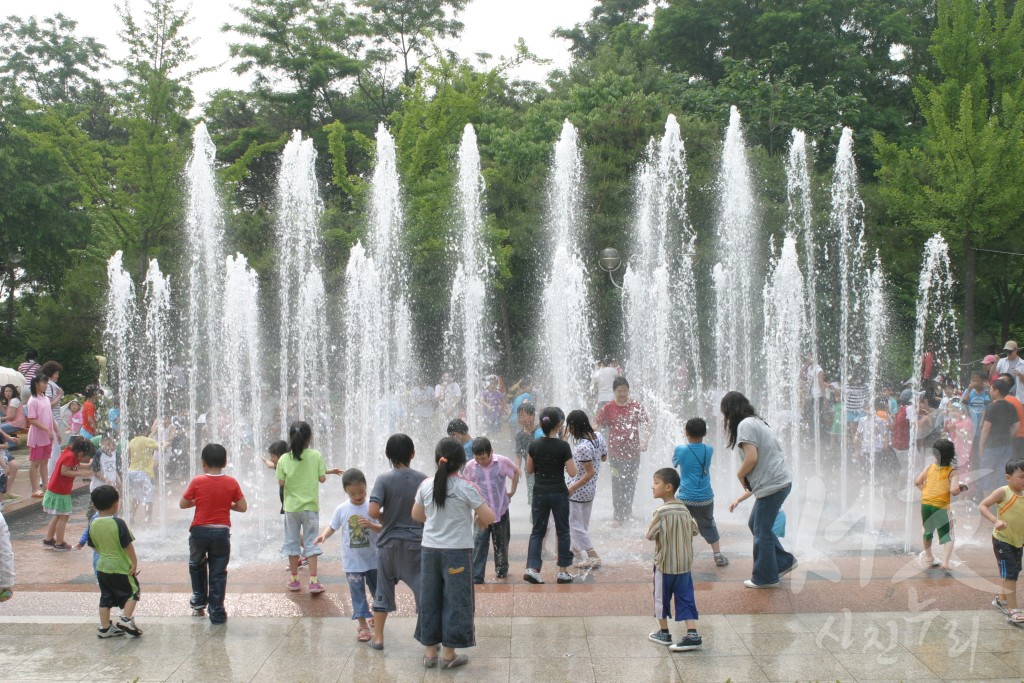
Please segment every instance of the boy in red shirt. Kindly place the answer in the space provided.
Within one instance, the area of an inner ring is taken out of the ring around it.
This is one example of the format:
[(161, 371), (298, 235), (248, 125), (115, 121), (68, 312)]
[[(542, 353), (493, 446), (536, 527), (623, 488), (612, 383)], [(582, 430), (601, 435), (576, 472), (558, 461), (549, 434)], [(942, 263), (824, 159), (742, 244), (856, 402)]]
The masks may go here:
[(86, 476), (91, 472), (89, 468), (80, 469), (81, 465), (89, 464), (94, 453), (94, 447), (91, 442), (80, 437), (73, 437), (71, 442), (59, 456), (49, 480), (41, 506), (51, 517), (43, 544), (59, 551), (71, 550), (71, 546), (65, 542), (64, 537), (67, 523), (72, 511), (72, 499), (71, 495), (75, 478), (79, 476)]
[(224, 605), (228, 564), (230, 556), (230, 511), (246, 512), (247, 503), (237, 481), (233, 478), (222, 473), (227, 461), (226, 449), (221, 444), (207, 444), (202, 450), (202, 464), (204, 473), (191, 481), (179, 502), (180, 509), (196, 508), (190, 531), (189, 547), (190, 551), (189, 569), (193, 592), (190, 602), (194, 616), (203, 616), (208, 604), (211, 625), (223, 624), (227, 620)]

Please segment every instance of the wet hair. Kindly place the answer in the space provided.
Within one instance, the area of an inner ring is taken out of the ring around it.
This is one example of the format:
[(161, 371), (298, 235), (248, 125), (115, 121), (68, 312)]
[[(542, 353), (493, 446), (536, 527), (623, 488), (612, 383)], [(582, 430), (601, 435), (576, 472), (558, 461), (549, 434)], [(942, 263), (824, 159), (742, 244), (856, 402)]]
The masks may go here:
[(110, 485), (100, 485), (90, 493), (90, 499), (93, 505), (98, 511), (103, 512), (111, 509), (119, 501), (120, 496), (116, 488)]
[(931, 445), (939, 467), (956, 467), (956, 455), (954, 443), (946, 439), (938, 439)]
[(394, 467), (400, 465), (409, 466), (415, 450), (413, 440), (408, 435), (401, 433), (397, 433), (390, 436), (385, 446), (385, 455)]
[(524, 401), (518, 406), (517, 411), (517, 415), (526, 414), (532, 416), (536, 414), (536, 409), (533, 403), (529, 401)]
[(227, 461), (227, 451), (223, 445), (215, 443), (208, 443), (202, 448), (201, 457), (203, 463), (212, 468), (222, 468), (226, 467)]
[(999, 379), (1007, 382), (1008, 386), (1008, 391), (1013, 391), (1016, 385), (1016, 381), (1014, 377), (1008, 373), (1000, 373), (998, 376)]
[(267, 449), (269, 454), (279, 457), (284, 455), (289, 449), (288, 443), (283, 440), (277, 440), (270, 444)]
[(48, 378), (50, 378), (57, 373), (63, 371), (63, 366), (56, 361), (50, 361), (43, 363), (38, 372), (44, 375)]
[(687, 436), (698, 438), (702, 438), (706, 436), (707, 432), (707, 425), (704, 419), (696, 417), (688, 420), (685, 424), (684, 429)]
[(356, 468), (349, 468), (344, 471), (342, 475), (342, 483), (343, 489), (347, 489), (350, 486), (356, 484), (361, 484), (366, 485), (367, 483), (364, 473), (360, 470)]
[(1010, 392), (1011, 386), (1006, 380), (998, 379), (991, 383), (991, 388), (997, 390), (1001, 396), (1005, 398)]
[(457, 440), (451, 437), (446, 437), (438, 442), (435, 448), (435, 461), (438, 465), (434, 476), (433, 489), (433, 503), (439, 508), (444, 508), (447, 498), (447, 490), (448, 480), (451, 475), (456, 473), (462, 468), (466, 461), (466, 454), (462, 444)]
[(1024, 459), (1018, 458), (1013, 458), (1006, 463), (1005, 468), (1005, 474), (1008, 476), (1013, 475), (1015, 472), (1024, 470)]
[(617, 376), (613, 381), (612, 387), (613, 391), (617, 389), (621, 386), (625, 386), (628, 390), (630, 386), (626, 378), (622, 376)]
[(564, 419), (562, 411), (556, 407), (546, 407), (541, 411), (541, 415), (539, 420), (541, 429), (546, 437), (555, 430)]
[(33, 396), (39, 395), (37, 391), (37, 386), (46, 382), (48, 383), (49, 379), (48, 377), (40, 373), (33, 377), (30, 383), (30, 394)]
[(490, 440), (486, 437), (477, 437), (473, 442), (472, 449), (473, 455), (493, 454), (493, 448)]
[(596, 435), (587, 415), (584, 411), (576, 409), (570, 412), (566, 418), (566, 425), (570, 434), (578, 439), (586, 439), (590, 441), (596, 441)]
[(309, 424), (304, 421), (294, 421), (289, 428), (289, 441), (288, 445), (293, 457), (297, 461), (301, 461), (301, 454), (310, 444), (312, 437), (312, 430)]
[(745, 395), (737, 391), (730, 391), (723, 396), (720, 404), (720, 408), (724, 418), (724, 424), (727, 435), (727, 448), (734, 448), (736, 444), (738, 427), (741, 421), (748, 417), (760, 417)]
[(79, 458), (92, 458), (95, 453), (95, 447), (91, 441), (80, 436), (76, 436), (70, 441), (69, 446), (70, 450)]
[(673, 491), (673, 492), (678, 491), (680, 484), (680, 477), (675, 468), (661, 468), (655, 472), (653, 476), (660, 481), (671, 486)]

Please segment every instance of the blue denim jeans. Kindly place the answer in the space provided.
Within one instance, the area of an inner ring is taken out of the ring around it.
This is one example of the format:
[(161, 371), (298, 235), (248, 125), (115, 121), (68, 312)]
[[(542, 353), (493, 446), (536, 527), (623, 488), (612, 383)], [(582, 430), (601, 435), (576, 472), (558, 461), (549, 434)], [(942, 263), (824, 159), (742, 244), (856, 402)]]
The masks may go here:
[(555, 522), (557, 541), (558, 567), (569, 567), (573, 562), (573, 556), (570, 549), (569, 500), (566, 492), (550, 493), (539, 493), (535, 492), (532, 507), (533, 528), (530, 536), (528, 550), (527, 569), (542, 569), (541, 549), (544, 538), (547, 532), (549, 516), (553, 516)]
[(227, 568), (230, 556), (230, 529), (222, 527), (196, 526), (191, 529), (189, 544), (189, 570), (193, 593), (190, 603), (193, 608), (208, 607), (211, 620), (221, 619), (225, 616), (224, 603), (227, 575)]
[(475, 533), (473, 563), (473, 575), (474, 583), (484, 583), (486, 566), (489, 552), (489, 547), (493, 541), (495, 567), (496, 573), (499, 578), (507, 576), (509, 567), (508, 558), (508, 550), (510, 535), (510, 526), (509, 513), (507, 510), (500, 520), (482, 529), (477, 529)]
[(440, 549), (423, 547), (421, 551), (421, 579), (418, 617), (414, 635), (415, 639), (424, 646), (440, 644), (452, 648), (463, 648), (475, 646), (474, 612), (475, 608), (475, 593), (471, 573), (473, 554), (473, 549)]
[(366, 595), (366, 588), (369, 587), (371, 595), (375, 594), (377, 583), (377, 569), (373, 569), (363, 572), (345, 572), (352, 602), (352, 619), (373, 617)]
[(754, 536), (752, 581), (759, 586), (779, 582), (779, 573), (788, 569), (796, 562), (795, 557), (784, 549), (773, 529), (774, 522), (785, 500), (791, 491), (791, 483), (775, 493), (756, 499), (748, 521), (748, 526)]

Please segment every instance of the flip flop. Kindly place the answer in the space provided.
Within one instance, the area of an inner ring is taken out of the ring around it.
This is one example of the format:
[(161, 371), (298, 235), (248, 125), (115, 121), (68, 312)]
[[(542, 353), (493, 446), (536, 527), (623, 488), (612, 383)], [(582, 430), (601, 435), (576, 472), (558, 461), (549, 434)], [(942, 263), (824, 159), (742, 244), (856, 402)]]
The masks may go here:
[(438, 656), (423, 656), (423, 664), (424, 668), (435, 668), (438, 663)]
[(461, 654), (450, 660), (446, 660), (442, 659), (442, 668), (447, 669), (452, 669), (463, 666), (469, 662), (468, 656), (464, 654)]

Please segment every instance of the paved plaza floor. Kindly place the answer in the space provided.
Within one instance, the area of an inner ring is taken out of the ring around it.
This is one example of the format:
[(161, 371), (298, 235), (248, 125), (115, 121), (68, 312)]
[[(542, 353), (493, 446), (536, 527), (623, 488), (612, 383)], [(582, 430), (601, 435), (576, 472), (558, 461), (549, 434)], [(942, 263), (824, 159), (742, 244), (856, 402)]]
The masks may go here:
[[(1010, 625), (990, 604), (999, 582), (986, 529), (970, 509), (961, 509), (956, 566), (950, 574), (924, 566), (898, 542), (902, 508), (889, 504), (890, 527), (880, 536), (844, 533), (844, 518), (834, 518), (810, 534), (814, 540), (802, 549), (798, 530), (784, 542), (796, 551), (801, 565), (774, 590), (750, 590), (741, 584), (751, 571), (751, 542), (743, 513), (720, 513), (724, 552), (732, 559), (729, 567), (716, 568), (707, 545), (697, 538), (693, 570), (703, 649), (675, 654), (646, 638), (654, 628), (650, 578), (651, 544), (643, 540), (644, 509), (639, 490), (636, 521), (619, 528), (610, 526), (606, 511), (596, 509), (591, 531), (605, 560), (602, 568), (582, 574), (574, 585), (555, 585), (553, 562), (544, 563), (545, 586), (522, 582), (528, 532), (524, 500), (513, 507), (510, 579), (496, 580), (489, 564), (487, 582), (476, 590), (477, 646), (466, 651), (471, 663), (457, 671), (423, 670), (421, 647), (414, 641), (415, 612), (411, 593), (399, 586), (399, 612), (388, 620), (384, 652), (357, 642), (347, 586), (335, 542), (326, 549), (319, 574), (328, 591), (320, 596), (285, 591), (285, 563), (275, 555), (280, 535), (278, 515), (263, 518), (269, 557), (246, 557), (246, 545), (253, 543), (253, 517), (237, 528), (228, 585), (228, 624), (219, 627), (188, 615), (187, 524), (190, 513), (173, 510), (173, 527), (161, 534), (134, 524), (141, 561), (142, 600), (135, 614), (144, 636), (99, 641), (95, 635), (97, 594), (89, 551), (57, 553), (40, 545), (47, 519), (37, 504), (5, 510), (12, 532), (18, 576), (14, 599), (0, 605), (0, 681), (405, 681), (457, 679), (479, 681), (733, 681), (1024, 680), (1024, 630)], [(84, 527), (85, 497), (80, 492), (67, 537), (73, 543)]]

